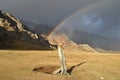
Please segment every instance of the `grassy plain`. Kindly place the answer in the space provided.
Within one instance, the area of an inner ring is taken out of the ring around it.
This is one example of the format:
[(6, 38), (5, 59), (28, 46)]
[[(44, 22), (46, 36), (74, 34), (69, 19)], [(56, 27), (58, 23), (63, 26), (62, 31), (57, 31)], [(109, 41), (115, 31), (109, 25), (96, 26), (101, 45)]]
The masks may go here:
[[(0, 80), (120, 80), (120, 54), (114, 53), (115, 54), (107, 53), (101, 53), (89, 52), (77, 50), (65, 50), (65, 54), (68, 68), (71, 74), (72, 75), (64, 76), (60, 75), (56, 75), (45, 73), (48, 71), (55, 70), (56, 65), (58, 68), (59, 64), (59, 60), (58, 56), (57, 51), (48, 51), (30, 50), (23, 50), (25, 51), (19, 50), (0, 50)], [(34, 68), (38, 68), (36, 67), (41, 67), (45, 69), (43, 71), (37, 72), (33, 71)]]

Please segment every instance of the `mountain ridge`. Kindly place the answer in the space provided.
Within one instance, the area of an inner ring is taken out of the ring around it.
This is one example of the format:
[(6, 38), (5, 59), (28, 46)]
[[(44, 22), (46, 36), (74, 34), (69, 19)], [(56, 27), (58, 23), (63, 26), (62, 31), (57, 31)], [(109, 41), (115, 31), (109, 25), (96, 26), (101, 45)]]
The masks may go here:
[(24, 44), (27, 43), (34, 45), (36, 45), (45, 49), (52, 49), (52, 45), (50, 44), (49, 43), (46, 39), (41, 36), (39, 36), (36, 34), (30, 31), (25, 29), (25, 25), (18, 19), (13, 16), (12, 14), (4, 12), (0, 10), (0, 48), (10, 48), (14, 46), (14, 45), (12, 46), (10, 45), (17, 41), (21, 42), (25, 42), (22, 44), (25, 46)]

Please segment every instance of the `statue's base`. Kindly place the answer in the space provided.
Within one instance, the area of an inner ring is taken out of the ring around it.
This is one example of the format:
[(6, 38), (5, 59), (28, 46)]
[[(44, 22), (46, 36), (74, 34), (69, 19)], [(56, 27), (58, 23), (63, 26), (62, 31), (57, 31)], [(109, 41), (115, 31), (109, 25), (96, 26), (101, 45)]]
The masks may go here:
[(58, 69), (53, 72), (53, 74), (57, 74), (66, 75), (71, 75), (65, 70), (61, 70), (61, 68)]

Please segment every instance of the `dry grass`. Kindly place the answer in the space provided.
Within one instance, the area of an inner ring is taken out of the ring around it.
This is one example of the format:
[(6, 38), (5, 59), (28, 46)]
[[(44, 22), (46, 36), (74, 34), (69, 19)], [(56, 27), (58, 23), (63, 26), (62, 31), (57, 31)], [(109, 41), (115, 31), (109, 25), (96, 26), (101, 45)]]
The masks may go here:
[[(29, 51), (5, 50), (0, 50), (0, 80), (120, 80), (120, 54), (111, 54), (97, 53), (87, 52), (75, 50), (72, 51), (70, 50), (65, 51), (65, 56), (66, 54), (68, 68), (74, 66), (72, 70), (71, 75), (69, 76), (53, 75), (40, 72), (33, 72), (32, 70), (36, 67), (40, 67), (45, 66), (49, 67), (50, 66), (59, 66), (59, 60), (58, 58), (57, 51)], [(75, 66), (76, 65), (78, 66)]]

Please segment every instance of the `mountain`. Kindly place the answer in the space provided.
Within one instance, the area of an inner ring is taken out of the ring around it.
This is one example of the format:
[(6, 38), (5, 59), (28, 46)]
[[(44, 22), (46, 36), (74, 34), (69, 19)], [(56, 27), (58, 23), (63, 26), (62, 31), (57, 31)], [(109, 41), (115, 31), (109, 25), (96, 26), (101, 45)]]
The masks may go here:
[(27, 29), (38, 34), (49, 34), (51, 30), (52, 31), (54, 27), (55, 26), (43, 24), (39, 24), (27, 21), (23, 20), (22, 21), (26, 26)]
[[(23, 21), (22, 22), (9, 13), (6, 13), (0, 10), (0, 48), (16, 48), (18, 49), (22, 48), (27, 49), (27, 48), (32, 49), (53, 49), (53, 45), (50, 44), (51, 40), (46, 40), (45, 37), (41, 36), (41, 34), (48, 34), (54, 27), (52, 26), (40, 24), (36, 24), (31, 22)], [(80, 44), (81, 49), (82, 47), (86, 47), (84, 49), (89, 48), (89, 50), (91, 45), (91, 51), (94, 47), (94, 49), (101, 50), (116, 51), (120, 51), (120, 38), (116, 37), (109, 37), (98, 35), (91, 33), (83, 31), (74, 30), (74, 31), (71, 38), (70, 36), (70, 39), (66, 39), (69, 38), (69, 33), (64, 33), (66, 32), (62, 31), (61, 35), (63, 39), (60, 41), (64, 41), (67, 43), (67, 47), (69, 46), (73, 46), (74, 44), (74, 47), (79, 46), (76, 44)], [(58, 41), (58, 36), (55, 36)], [(81, 44), (87, 44), (82, 46)], [(66, 30), (65, 28), (64, 30)], [(64, 34), (66, 35), (63, 35)]]
[[(66, 43), (66, 41), (62, 40), (67, 38), (65, 38), (66, 35), (68, 39), (66, 40), (70, 40), (68, 42), (71, 41), (78, 45), (80, 44), (79, 48), (80, 47), (82, 49), (87, 49), (87, 48), (90, 50), (86, 50), (88, 51), (91, 50), (90, 51), (94, 49), (101, 52), (112, 51), (120, 51), (120, 38), (118, 37), (110, 37), (99, 35), (92, 33), (80, 30), (75, 30), (77, 29), (72, 30), (72, 32), (67, 31), (67, 27), (64, 27), (66, 28), (60, 30), (57, 34), (57, 31), (56, 34), (52, 36), (54, 38), (50, 40), (52, 43), (57, 40), (62, 41), (64, 43)], [(63, 33), (65, 36), (62, 36)], [(61, 33), (61, 37), (60, 35)], [(69, 44), (71, 44), (70, 42)]]
[(79, 31), (77, 30), (75, 31), (74, 32), (74, 33), (71, 39), (77, 43), (78, 44), (87, 44), (94, 48), (99, 49), (99, 48), (110, 51), (120, 51), (120, 38), (118, 37), (109, 37), (98, 35), (91, 33), (83, 31)]
[(0, 48), (4, 49), (5, 47), (5, 49), (8, 48), (8, 49), (12, 48), (23, 49), (21, 48), (26, 49), (52, 49), (52, 45), (50, 44), (49, 43), (46, 39), (41, 36), (39, 36), (36, 34), (26, 29), (24, 24), (18, 19), (14, 17), (14, 16), (9, 13), (6, 13), (0, 10)]
[[(119, 44), (120, 38), (118, 37), (111, 37), (103, 36), (99, 35), (84, 31), (73, 30), (72, 34), (73, 33), (75, 33), (71, 35), (73, 36), (69, 38), (75, 43), (79, 44), (83, 44), (87, 46), (87, 44), (93, 48), (99, 51), (99, 50), (102, 51), (100, 50), (105, 51), (120, 51), (120, 42)], [(32, 23), (24, 21), (25, 24), (29, 26), (27, 28), (30, 30), (39, 34), (48, 34), (54, 27), (55, 26), (51, 26), (39, 24)], [(64, 34), (68, 37), (69, 37), (69, 33), (64, 30), (68, 29), (66, 27), (63, 31), (62, 29), (61, 35)], [(58, 38), (58, 36), (53, 37), (56, 38), (54, 37)], [(65, 37), (62, 36), (64, 40)]]
[(63, 44), (63, 48), (68, 50), (72, 49), (70, 50), (77, 50), (75, 49), (88, 52), (98, 52), (96, 50), (87, 44), (75, 44), (77, 43), (73, 41), (68, 38), (63, 32), (63, 34), (59, 33), (61, 34), (58, 33), (58, 34), (51, 35), (53, 36), (48, 39), (50, 43), (56, 45), (54, 44), (61, 43)]

